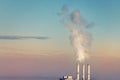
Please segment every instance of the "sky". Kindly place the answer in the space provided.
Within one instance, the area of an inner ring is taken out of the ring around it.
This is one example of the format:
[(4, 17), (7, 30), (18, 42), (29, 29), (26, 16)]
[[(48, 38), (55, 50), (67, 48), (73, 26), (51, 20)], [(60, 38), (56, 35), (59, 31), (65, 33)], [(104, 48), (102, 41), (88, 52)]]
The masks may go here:
[[(70, 11), (76, 10), (76, 9), (80, 11), (80, 15), (86, 20), (89, 22), (93, 22), (95, 23), (94, 27), (90, 28), (89, 31), (92, 35), (93, 38), (92, 43), (91, 51), (92, 51), (90, 54), (91, 58), (87, 61), (91, 63), (93, 65), (92, 70), (93, 77), (101, 79), (105, 79), (114, 80), (107, 76), (111, 76), (116, 78), (117, 79), (115, 80), (120, 79), (119, 74), (120, 76), (120, 69), (119, 71), (120, 63), (119, 65), (120, 57), (120, 41), (119, 43), (120, 37), (120, 22), (119, 24), (120, 18), (120, 4), (119, 6), (120, 1), (118, 0), (0, 0), (0, 60), (0, 76), (51, 76), (55, 77), (55, 76), (59, 77), (65, 74), (70, 73), (70, 75), (74, 75), (75, 77), (75, 66), (76, 62), (75, 58), (75, 54), (70, 43), (69, 38), (69, 32), (65, 26), (65, 25), (60, 22), (61, 21), (61, 17), (57, 15), (60, 11), (60, 10), (63, 5), (67, 5), (69, 7)], [(98, 76), (100, 75), (103, 76), (102, 78)]]

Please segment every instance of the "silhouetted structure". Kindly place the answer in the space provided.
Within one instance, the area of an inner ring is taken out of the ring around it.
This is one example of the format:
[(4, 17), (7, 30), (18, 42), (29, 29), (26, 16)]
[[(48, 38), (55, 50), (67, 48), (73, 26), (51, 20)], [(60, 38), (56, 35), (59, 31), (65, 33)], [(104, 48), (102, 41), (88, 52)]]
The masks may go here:
[(63, 78), (58, 79), (60, 80), (73, 80), (72, 77), (73, 76), (63, 76)]

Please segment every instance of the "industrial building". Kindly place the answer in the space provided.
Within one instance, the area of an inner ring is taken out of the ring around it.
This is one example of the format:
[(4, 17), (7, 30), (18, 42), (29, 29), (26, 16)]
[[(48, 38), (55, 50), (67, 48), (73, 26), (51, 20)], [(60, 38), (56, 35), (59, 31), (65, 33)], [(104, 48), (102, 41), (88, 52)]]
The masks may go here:
[[(76, 75), (76, 79), (74, 80), (91, 80), (90, 77), (90, 64), (81, 64), (82, 67), (80, 68), (80, 63), (77, 63)], [(73, 80), (73, 77), (71, 76), (62, 76), (64, 77), (59, 79), (61, 80)], [(80, 74), (80, 70), (81, 68), (82, 74)], [(86, 71), (87, 69), (87, 73), (85, 73)]]
[[(90, 64), (82, 64), (82, 68), (80, 68), (80, 64), (78, 62), (77, 67), (77, 71), (76, 75), (77, 73), (76, 80), (90, 80)], [(80, 75), (80, 69), (82, 69), (81, 72), (82, 70), (82, 75)], [(87, 70), (87, 73), (85, 73), (86, 71)], [(87, 65), (87, 69), (86, 68)]]
[(61, 80), (73, 80), (72, 76), (63, 76), (64, 77), (59, 79)]

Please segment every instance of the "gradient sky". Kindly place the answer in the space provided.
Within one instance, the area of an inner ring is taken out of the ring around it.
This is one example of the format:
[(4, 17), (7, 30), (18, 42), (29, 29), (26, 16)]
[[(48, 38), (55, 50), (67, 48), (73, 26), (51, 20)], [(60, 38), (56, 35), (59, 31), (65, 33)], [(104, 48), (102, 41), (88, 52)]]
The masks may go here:
[[(114, 76), (120, 79), (119, 74), (120, 76), (120, 69), (119, 71), (120, 64), (118, 64), (120, 60), (120, 35), (120, 14), (120, 4), (119, 6), (120, 1), (118, 0), (0, 0), (0, 37), (3, 36), (24, 36), (29, 37), (27, 36), (38, 37), (44, 37), (48, 39), (10, 39), (9, 38), (5, 39), (0, 38), (0, 76), (55, 76), (61, 76), (67, 73), (75, 74), (75, 55), (70, 44), (69, 37), (69, 32), (64, 25), (60, 23), (61, 17), (56, 14), (60, 11), (61, 7), (65, 4), (69, 7), (70, 11), (77, 9), (80, 10), (80, 14), (83, 18), (89, 22), (94, 22), (95, 26), (89, 30), (92, 34), (93, 35), (92, 48), (91, 58), (89, 60), (94, 67), (93, 71), (97, 76), (102, 75), (105, 77), (102, 78), (106, 79), (104, 73), (108, 76), (115, 74), (114, 75)], [(104, 67), (104, 69), (102, 72), (102, 67)]]

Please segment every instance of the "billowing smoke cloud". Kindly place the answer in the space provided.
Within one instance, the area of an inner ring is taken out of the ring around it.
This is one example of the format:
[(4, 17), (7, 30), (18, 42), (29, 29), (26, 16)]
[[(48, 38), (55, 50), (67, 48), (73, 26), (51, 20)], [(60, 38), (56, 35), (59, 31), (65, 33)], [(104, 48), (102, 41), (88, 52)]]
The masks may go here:
[(5, 40), (19, 40), (32, 39), (38, 39), (43, 40), (50, 39), (50, 37), (40, 36), (10, 36), (4, 35), (0, 35), (0, 40), (4, 39)]
[[(62, 15), (64, 12), (65, 14), (63, 16), (64, 21), (63, 19), (63, 21), (66, 26), (70, 31), (70, 40), (75, 52), (77, 55), (77, 60), (82, 62), (83, 60), (84, 62), (85, 58), (87, 58), (89, 53), (90, 53), (91, 38), (90, 33), (87, 32), (86, 28), (90, 27), (94, 25), (94, 23), (92, 23), (88, 24), (83, 18), (82, 20), (79, 10), (74, 10), (74, 11), (70, 13), (67, 11), (69, 11), (67, 6), (65, 5), (64, 5), (61, 10)], [(67, 16), (66, 14), (67, 12)]]

